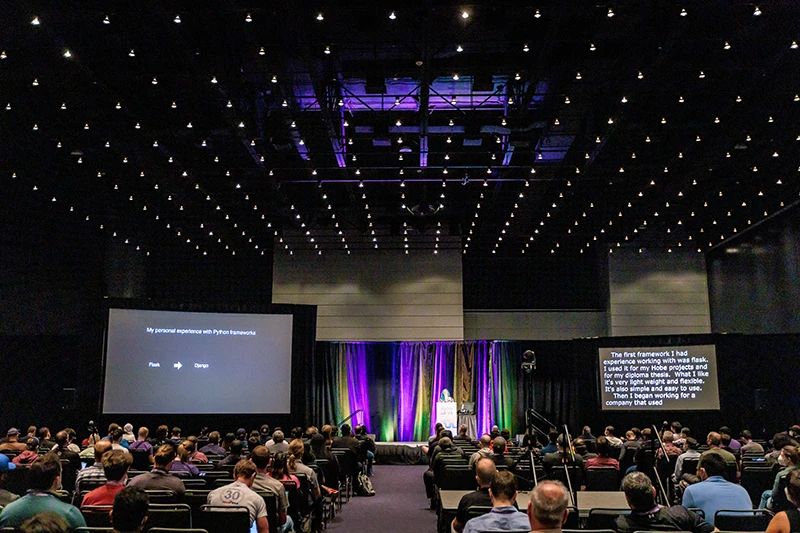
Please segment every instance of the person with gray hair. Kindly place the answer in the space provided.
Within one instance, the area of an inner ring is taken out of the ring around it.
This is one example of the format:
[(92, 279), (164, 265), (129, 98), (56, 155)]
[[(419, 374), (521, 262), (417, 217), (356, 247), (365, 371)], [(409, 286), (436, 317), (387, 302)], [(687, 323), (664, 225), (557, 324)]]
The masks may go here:
[(527, 510), (531, 531), (549, 530), (556, 533), (560, 532), (569, 515), (570, 495), (565, 486), (559, 481), (546, 480), (538, 483), (531, 493)]
[(623, 478), (622, 487), (631, 511), (630, 515), (620, 515), (616, 520), (614, 529), (619, 533), (632, 533), (636, 531), (685, 531), (695, 533), (710, 533), (715, 531), (715, 527), (693, 512), (680, 505), (668, 507), (662, 507), (656, 503), (656, 490), (647, 474), (640, 472), (632, 472)]

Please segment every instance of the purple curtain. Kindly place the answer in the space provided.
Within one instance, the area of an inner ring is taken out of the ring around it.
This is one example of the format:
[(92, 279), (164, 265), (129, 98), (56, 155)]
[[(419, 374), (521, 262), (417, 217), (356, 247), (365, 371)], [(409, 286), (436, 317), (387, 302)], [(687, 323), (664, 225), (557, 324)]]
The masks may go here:
[(370, 413), (368, 379), (367, 354), (367, 344), (361, 343), (348, 343), (346, 355), (347, 377), (349, 388), (348, 392), (350, 407), (353, 412), (361, 409), (363, 412), (356, 415), (351, 421), (351, 426), (358, 424), (365, 424), (368, 428), (372, 427), (370, 423)]
[(453, 342), (435, 342), (428, 345), (432, 351), (432, 364), (430, 426), (430, 434), (433, 434), (436, 423), (436, 405), (443, 389), (447, 388), (452, 394), (453, 386)]
[(488, 433), (492, 425), (492, 408), (491, 387), (490, 364), (490, 343), (486, 341), (479, 341), (475, 343), (476, 345), (475, 356), (473, 368), (473, 399), (476, 404), (476, 415), (477, 431), (479, 436), (485, 433)]
[(423, 343), (413, 342), (401, 342), (398, 354), (399, 376), (399, 391), (397, 424), (398, 430), (397, 440), (403, 442), (414, 440), (417, 397), (418, 386), (419, 388), (421, 355), (425, 347)]

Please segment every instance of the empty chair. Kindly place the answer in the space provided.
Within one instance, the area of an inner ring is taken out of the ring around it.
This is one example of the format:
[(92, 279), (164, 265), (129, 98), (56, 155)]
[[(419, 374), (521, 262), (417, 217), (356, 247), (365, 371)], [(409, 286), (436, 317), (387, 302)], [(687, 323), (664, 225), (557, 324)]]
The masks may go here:
[[(549, 479), (560, 481), (569, 489), (575, 492), (580, 490), (582, 482), (582, 477), (583, 473), (581, 467), (576, 465), (566, 465), (566, 472), (564, 466), (554, 467), (548, 475)], [(569, 473), (569, 483), (567, 480), (567, 470)]]
[(610, 467), (594, 467), (587, 469), (585, 474), (586, 478), (586, 491), (615, 491), (619, 489), (619, 477), (620, 473), (616, 468)]
[(147, 489), (146, 491), (150, 503), (177, 503), (177, 494), (170, 490), (151, 489)]
[(201, 478), (191, 478), (187, 479), (182, 479), (184, 486), (187, 490), (191, 488), (192, 489), (196, 489), (201, 490), (207, 488), (207, 483), (205, 479)]
[(591, 530), (600, 529), (615, 529), (615, 520), (621, 515), (627, 515), (631, 513), (630, 509), (620, 509), (595, 508), (590, 509), (586, 524), (586, 528)]
[(764, 509), (750, 509), (744, 510), (740, 509), (736, 510), (732, 509), (720, 509), (715, 513), (714, 520), (714, 524), (719, 530), (728, 531), (765, 531), (772, 517), (772, 513), (768, 510)]
[(445, 465), (442, 472), (441, 477), (436, 481), (439, 488), (443, 490), (472, 490), (476, 487), (475, 473), (469, 465), (457, 464), (459, 465)]
[(206, 504), (210, 490), (206, 489), (187, 489), (182, 500), (189, 505), (192, 510), (193, 516), (195, 516), (199, 513), (202, 506)]
[(203, 505), (200, 512), (196, 517), (197, 526), (211, 533), (249, 533), (251, 524), (249, 512), (246, 507), (236, 506), (217, 506)]

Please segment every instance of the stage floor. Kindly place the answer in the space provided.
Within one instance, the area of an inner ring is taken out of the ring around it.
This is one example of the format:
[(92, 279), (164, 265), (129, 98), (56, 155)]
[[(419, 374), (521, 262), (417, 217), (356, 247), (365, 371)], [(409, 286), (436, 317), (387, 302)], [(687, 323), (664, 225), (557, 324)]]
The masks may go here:
[(427, 457), (423, 452), (421, 447), (428, 442), (376, 442), (376, 455), (375, 460), (376, 464), (427, 464)]

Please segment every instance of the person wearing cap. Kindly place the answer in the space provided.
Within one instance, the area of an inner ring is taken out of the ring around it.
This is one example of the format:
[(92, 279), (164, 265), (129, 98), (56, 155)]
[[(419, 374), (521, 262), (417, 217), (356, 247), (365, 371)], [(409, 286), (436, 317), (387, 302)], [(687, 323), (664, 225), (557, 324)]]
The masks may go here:
[(500, 436), (494, 439), (493, 444), (493, 454), (491, 458), (495, 463), (497, 465), (505, 465), (509, 470), (513, 471), (516, 465), (516, 461), (505, 454), (507, 447), (507, 440)]
[[(10, 462), (8, 457), (4, 454), (0, 454), (0, 486), (4, 485), (6, 475), (8, 471), (16, 469), (16, 465), (12, 462)], [(0, 506), (4, 507), (19, 498), (19, 496), (3, 488), (0, 488)]]
[(19, 437), (20, 433), (17, 428), (11, 427), (7, 432), (7, 441), (0, 445), (0, 452), (9, 451), (16, 451), (23, 452), (27, 447), (25, 443), (19, 441)]
[(126, 423), (123, 428), (124, 433), (123, 434), (123, 438), (128, 441), (129, 444), (134, 442), (136, 440), (136, 436), (133, 433), (133, 425), (130, 423)]
[(270, 428), (268, 424), (263, 424), (260, 428), (259, 432), (260, 434), (260, 440), (262, 445), (265, 445), (266, 443), (270, 438)]
[(62, 501), (54, 493), (61, 485), (61, 465), (59, 457), (54, 453), (50, 452), (39, 457), (29, 468), (28, 477), (30, 489), (26, 495), (4, 507), (0, 514), (0, 528), (19, 528), (25, 521), (34, 516), (47, 512), (53, 512), (66, 520), (71, 530), (81, 527), (86, 527), (86, 523), (78, 508)]
[(29, 464), (36, 460), (39, 456), (37, 452), (39, 448), (39, 439), (35, 437), (27, 437), (25, 441), (26, 447), (28, 448), (12, 459), (12, 462), (16, 465), (22, 465)]
[(289, 451), (289, 446), (285, 439), (283, 431), (277, 428), (273, 434), (272, 439), (266, 443), (267, 447), (272, 454), (279, 452), (284, 452), (284, 453)]

